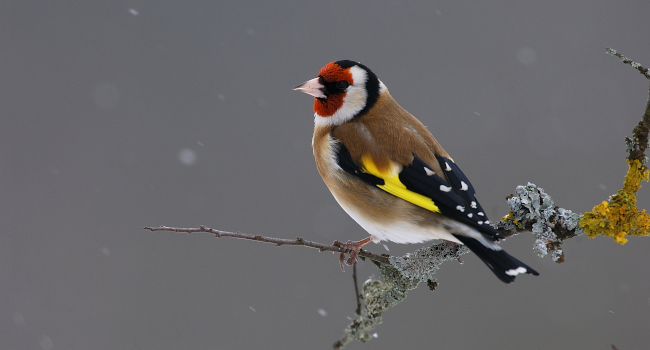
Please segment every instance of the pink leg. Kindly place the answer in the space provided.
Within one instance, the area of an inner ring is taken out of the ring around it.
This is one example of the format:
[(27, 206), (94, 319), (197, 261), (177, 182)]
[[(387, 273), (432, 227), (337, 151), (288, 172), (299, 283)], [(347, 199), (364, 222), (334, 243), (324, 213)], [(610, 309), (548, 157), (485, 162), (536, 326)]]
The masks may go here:
[(359, 241), (350, 241), (343, 243), (338, 241), (334, 241), (333, 245), (339, 247), (349, 250), (350, 255), (348, 259), (345, 259), (345, 253), (341, 253), (339, 258), (341, 269), (344, 270), (344, 265), (352, 266), (357, 260), (358, 253), (362, 249), (360, 248), (371, 241), (372, 241), (372, 237), (368, 237), (364, 239)]

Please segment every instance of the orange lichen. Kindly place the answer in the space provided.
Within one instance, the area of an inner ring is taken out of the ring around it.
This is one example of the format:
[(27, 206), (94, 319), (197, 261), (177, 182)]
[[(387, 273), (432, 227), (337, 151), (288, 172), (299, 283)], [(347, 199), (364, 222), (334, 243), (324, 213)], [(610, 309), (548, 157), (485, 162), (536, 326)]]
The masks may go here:
[(580, 221), (580, 226), (583, 227), (585, 233), (591, 238), (600, 235), (612, 237), (614, 241), (622, 245), (629, 240), (624, 236), (649, 236), (650, 222), (650, 214), (646, 213), (645, 209), (639, 211), (636, 205), (636, 193), (641, 187), (641, 180), (649, 181), (650, 170), (637, 159), (628, 161), (629, 168), (626, 175), (623, 188), (611, 197), (609, 201), (605, 201), (595, 206), (591, 212), (585, 212)]
[(501, 218), (500, 221), (506, 223), (510, 221), (519, 228), (522, 229), (523, 229), (523, 225), (516, 219), (514, 217), (512, 211), (509, 211), (509, 213)]

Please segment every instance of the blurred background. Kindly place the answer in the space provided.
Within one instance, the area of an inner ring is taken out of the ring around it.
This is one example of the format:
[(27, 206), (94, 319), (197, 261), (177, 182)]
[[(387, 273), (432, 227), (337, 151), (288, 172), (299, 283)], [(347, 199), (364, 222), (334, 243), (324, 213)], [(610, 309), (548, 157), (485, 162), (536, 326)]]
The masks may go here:
[[(350, 268), (341, 273), (336, 255), (299, 247), (281, 247), (202, 234), (153, 233), (140, 229), (145, 225), (199, 226), (286, 238), (300, 237), (325, 243), (365, 237), (365, 232), (339, 208), (316, 171), (310, 146), (313, 123), (312, 98), (290, 89), (314, 76), (328, 62), (343, 59), (359, 60), (374, 70), (400, 104), (427, 125), (472, 181), (493, 222), (508, 213), (505, 197), (530, 181), (545, 189), (558, 205), (582, 214), (620, 189), (627, 167), (624, 140), (641, 118), (648, 94), (648, 80), (604, 51), (609, 46), (650, 67), (649, 25), (650, 1), (563, 1), (553, 5), (534, 1), (396, 3), (388, 1), (279, 2), (203, 1), (162, 2), (141, 0), (100, 2), (4, 1), (0, 20), (0, 349), (326, 349), (341, 336), (356, 308)], [(501, 283), (474, 255), (465, 255), (463, 265), (447, 262), (437, 274), (440, 287), (432, 294), (425, 285), (411, 292), (405, 302), (387, 312), (371, 344), (352, 343), (348, 349), (438, 348), (443, 349), (610, 349), (613, 343), (621, 350), (647, 348), (650, 341), (650, 238), (633, 238), (623, 247), (606, 238), (574, 238), (564, 244), (567, 263), (557, 264), (532, 253), (533, 235), (512, 237), (502, 244), (510, 253), (540, 271), (541, 277), (522, 276), (512, 286)], [(386, 243), (391, 254), (402, 254), (422, 246)], [(372, 263), (359, 264), (360, 281), (377, 273)], [(639, 193), (639, 207), (650, 208), (649, 185)], [(369, 245), (370, 251), (385, 253), (383, 245)]]

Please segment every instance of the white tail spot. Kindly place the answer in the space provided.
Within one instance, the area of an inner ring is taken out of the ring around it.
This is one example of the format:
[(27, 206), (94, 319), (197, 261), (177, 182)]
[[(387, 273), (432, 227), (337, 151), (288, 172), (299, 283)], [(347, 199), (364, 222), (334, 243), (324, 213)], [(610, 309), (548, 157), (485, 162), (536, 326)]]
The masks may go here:
[(528, 272), (527, 271), (527, 269), (523, 267), (519, 267), (516, 269), (511, 269), (506, 271), (505, 273), (510, 276), (516, 276), (519, 274)]

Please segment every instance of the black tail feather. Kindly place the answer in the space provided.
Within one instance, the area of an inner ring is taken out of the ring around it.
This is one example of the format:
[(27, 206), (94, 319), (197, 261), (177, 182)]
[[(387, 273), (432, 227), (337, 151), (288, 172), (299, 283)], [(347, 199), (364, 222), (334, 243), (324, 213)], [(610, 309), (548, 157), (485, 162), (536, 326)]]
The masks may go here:
[(482, 243), (475, 239), (470, 237), (458, 235), (453, 235), (464, 244), (485, 263), (500, 280), (506, 283), (510, 283), (514, 281), (516, 276), (521, 273), (525, 273), (535, 275), (539, 275), (539, 273), (525, 264), (521, 262), (503, 250), (494, 250), (483, 245)]

